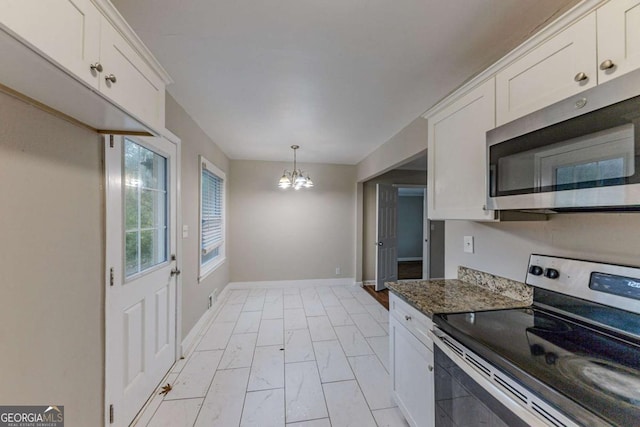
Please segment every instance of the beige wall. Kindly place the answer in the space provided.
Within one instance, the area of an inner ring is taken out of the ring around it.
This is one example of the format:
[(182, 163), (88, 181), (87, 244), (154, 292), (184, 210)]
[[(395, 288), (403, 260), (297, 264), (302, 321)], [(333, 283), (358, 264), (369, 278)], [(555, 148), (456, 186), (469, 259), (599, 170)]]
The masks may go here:
[[(610, 212), (597, 214), (558, 214), (551, 216), (549, 221), (541, 222), (480, 223), (465, 221), (446, 221), (446, 277), (455, 278), (457, 266), (462, 265), (521, 281), (525, 279), (528, 258), (531, 253), (537, 253), (632, 265), (640, 265), (640, 245), (638, 241), (638, 230), (640, 230), (640, 213), (615, 214)], [(474, 236), (475, 254), (463, 253), (463, 238), (466, 234)]]
[[(319, 164), (302, 164), (302, 168), (308, 171), (316, 186), (311, 190), (279, 190), (277, 183), (285, 168), (291, 168), (291, 163), (277, 162), (232, 160), (229, 194), (229, 233), (232, 237), (229, 243), (232, 281), (258, 281), (354, 277), (356, 187), (354, 166)], [(341, 274), (335, 275), (335, 267), (340, 267)]]
[(362, 182), (382, 173), (390, 170), (412, 158), (421, 155), (427, 148), (427, 141), (428, 133), (427, 120), (420, 117), (413, 121), (385, 143), (370, 154), (357, 164), (357, 181)]
[(104, 318), (103, 189), (102, 149), (101, 138), (95, 133), (71, 124), (0, 92), (0, 241), (2, 245), (0, 260), (1, 283), (0, 290), (0, 341), (2, 345), (0, 360), (0, 404), (59, 404), (65, 406), (66, 426), (97, 426), (103, 423)]
[(426, 171), (415, 171), (393, 170), (364, 183), (363, 190), (363, 242), (363, 260), (362, 268), (364, 281), (375, 279), (375, 274), (376, 248), (374, 245), (376, 237), (376, 183), (397, 184), (426, 185)]
[[(219, 293), (229, 282), (229, 254), (227, 245), (227, 261), (198, 284), (199, 242), (199, 155), (202, 155), (226, 173), (229, 182), (229, 159), (201, 129), (171, 96), (167, 93), (166, 102), (166, 128), (182, 139), (181, 158), (182, 222), (189, 227), (189, 236), (183, 240), (182, 269), (182, 338), (187, 335), (208, 308), (208, 298), (215, 288)], [(230, 234), (227, 228), (227, 240)]]

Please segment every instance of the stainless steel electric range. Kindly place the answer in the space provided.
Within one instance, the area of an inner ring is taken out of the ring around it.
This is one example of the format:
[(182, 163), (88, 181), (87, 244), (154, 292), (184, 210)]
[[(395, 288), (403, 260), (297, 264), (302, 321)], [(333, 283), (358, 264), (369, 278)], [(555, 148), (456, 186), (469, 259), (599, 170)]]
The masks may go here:
[(525, 283), (534, 286), (534, 302), (530, 308), (433, 315), (436, 368), (435, 383), (436, 407), (436, 425), (477, 425), (628, 426), (640, 426), (640, 268), (622, 266), (539, 255), (531, 255)]

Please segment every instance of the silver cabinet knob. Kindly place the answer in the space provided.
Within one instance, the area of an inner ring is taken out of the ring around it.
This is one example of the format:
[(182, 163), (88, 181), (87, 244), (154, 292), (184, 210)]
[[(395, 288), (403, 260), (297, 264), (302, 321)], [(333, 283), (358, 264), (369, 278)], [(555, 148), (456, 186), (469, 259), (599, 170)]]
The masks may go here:
[(613, 60), (607, 59), (600, 64), (600, 69), (603, 70), (608, 70), (613, 68), (617, 65), (612, 61)]
[(412, 318), (411, 316), (407, 315), (405, 315), (405, 319), (406, 321), (410, 321)]
[(112, 83), (116, 83), (117, 81), (116, 76), (113, 74), (107, 74), (109, 75), (105, 76), (105, 80), (108, 81)]
[(435, 368), (431, 365), (428, 365), (428, 369), (431, 373), (434, 369)]
[(576, 82), (580, 82), (584, 81), (588, 79), (588, 76), (583, 72), (579, 72), (574, 78), (574, 79)]
[(103, 71), (103, 67), (100, 62), (97, 62), (90, 64), (90, 69), (94, 71), (101, 72)]

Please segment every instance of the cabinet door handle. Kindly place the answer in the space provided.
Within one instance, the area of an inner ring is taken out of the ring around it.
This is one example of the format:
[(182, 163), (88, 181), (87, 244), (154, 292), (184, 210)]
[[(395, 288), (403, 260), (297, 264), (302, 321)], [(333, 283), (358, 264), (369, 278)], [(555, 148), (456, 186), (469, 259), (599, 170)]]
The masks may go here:
[(405, 319), (406, 321), (410, 321), (412, 318), (411, 316), (407, 315), (405, 315)]
[(106, 76), (105, 75), (105, 80), (108, 81), (110, 81), (112, 83), (116, 83), (117, 81), (116, 76), (114, 74), (110, 74)]
[(103, 71), (103, 67), (100, 62), (95, 62), (90, 65), (90, 69), (98, 72), (102, 72)]
[(435, 368), (431, 365), (428, 365), (428, 369), (431, 373), (434, 369)]
[(600, 69), (603, 70), (608, 70), (613, 68), (617, 65), (612, 61), (613, 60), (607, 59), (600, 64)]
[(587, 74), (583, 72), (579, 72), (574, 78), (575, 81), (577, 82), (581, 82), (587, 80), (588, 78)]

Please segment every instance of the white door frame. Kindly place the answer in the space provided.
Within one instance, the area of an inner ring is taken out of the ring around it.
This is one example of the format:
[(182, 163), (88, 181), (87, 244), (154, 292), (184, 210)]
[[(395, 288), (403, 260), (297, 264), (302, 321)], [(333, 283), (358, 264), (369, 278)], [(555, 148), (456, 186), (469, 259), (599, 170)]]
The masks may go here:
[[(111, 302), (109, 289), (112, 279), (111, 272), (112, 258), (110, 251), (112, 240), (107, 232), (110, 219), (107, 208), (107, 204), (112, 196), (108, 194), (110, 180), (120, 180), (122, 176), (115, 176), (109, 173), (110, 159), (110, 144), (115, 135), (104, 134), (104, 205), (105, 251), (104, 285), (105, 295), (103, 311), (105, 324), (104, 331), (104, 338), (105, 342), (104, 351), (105, 364), (104, 373), (104, 427), (111, 426), (111, 415), (110, 406), (112, 402), (112, 389), (109, 372), (113, 369), (110, 357), (111, 344), (109, 343), (111, 314), (108, 308)], [(176, 268), (181, 271), (183, 267), (182, 256), (182, 236), (181, 232), (182, 216), (181, 191), (181, 139), (165, 128), (159, 135), (176, 146), (176, 233), (174, 237), (176, 244)], [(175, 347), (174, 352), (176, 362), (183, 356), (181, 349), (182, 337), (182, 275), (178, 274), (176, 278), (175, 313)]]

